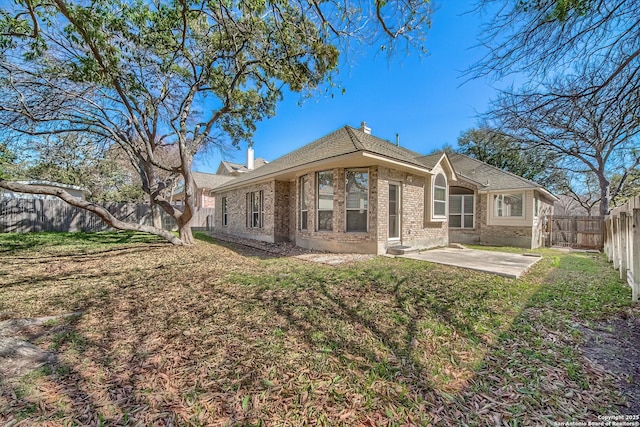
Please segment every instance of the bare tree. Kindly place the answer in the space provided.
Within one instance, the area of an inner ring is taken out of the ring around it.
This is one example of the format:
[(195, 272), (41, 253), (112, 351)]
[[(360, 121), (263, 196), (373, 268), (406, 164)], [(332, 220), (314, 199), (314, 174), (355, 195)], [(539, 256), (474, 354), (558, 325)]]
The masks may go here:
[[(309, 1), (256, 1), (233, 0), (222, 2), (191, 0), (145, 2), (113, 0), (85, 3), (73, 3), (62, 0), (39, 2), (16, 0), (3, 9), (0, 18), (0, 126), (7, 131), (35, 136), (70, 133), (83, 133), (121, 148), (139, 175), (142, 187), (152, 204), (159, 206), (176, 219), (179, 231), (178, 239), (155, 227), (143, 228), (178, 244), (193, 243), (190, 224), (195, 208), (195, 188), (191, 170), (194, 154), (207, 145), (239, 142), (251, 139), (257, 122), (273, 114), (286, 86), (294, 91), (310, 90), (324, 83), (338, 65), (339, 47), (346, 48), (350, 40), (384, 41), (391, 48), (396, 42), (408, 48), (421, 46), (431, 13), (429, 2), (410, 0), (394, 2), (351, 0), (323, 2)], [(117, 229), (142, 230), (138, 225), (119, 222), (104, 209), (55, 193), (70, 204), (91, 210)], [(176, 178), (184, 182), (185, 203), (181, 209), (172, 206), (165, 194)], [(42, 188), (25, 186), (0, 180), (0, 187), (22, 192), (43, 192)], [(175, 147), (177, 158), (163, 156), (168, 147)]]
[[(640, 164), (640, 152), (638, 143), (640, 108), (640, 98), (631, 94), (626, 94), (614, 85), (605, 87), (587, 97), (579, 93), (583, 85), (574, 86), (574, 80), (559, 79), (552, 84), (546, 85), (538, 91), (502, 94), (494, 104), (488, 115), (495, 126), (515, 139), (525, 148), (541, 149), (557, 155), (556, 167), (575, 175), (593, 175), (597, 182), (600, 215), (607, 215), (609, 202), (615, 197), (631, 172)], [(615, 188), (610, 188), (610, 178), (614, 173), (620, 176)], [(587, 85), (598, 77), (593, 74), (582, 76)]]
[(512, 73), (522, 74), (535, 83), (544, 83), (560, 75), (572, 74), (572, 70), (578, 70), (577, 76), (590, 75), (595, 77), (579, 86), (574, 85), (577, 90), (570, 94), (551, 92), (557, 95), (580, 96), (588, 97), (605, 88), (614, 86), (626, 95), (638, 92), (640, 84), (640, 1), (631, 0), (479, 0), (478, 10), (490, 16), (482, 30), (481, 45), (488, 48), (488, 53), (467, 72), (472, 77), (487, 76), (499, 79)]

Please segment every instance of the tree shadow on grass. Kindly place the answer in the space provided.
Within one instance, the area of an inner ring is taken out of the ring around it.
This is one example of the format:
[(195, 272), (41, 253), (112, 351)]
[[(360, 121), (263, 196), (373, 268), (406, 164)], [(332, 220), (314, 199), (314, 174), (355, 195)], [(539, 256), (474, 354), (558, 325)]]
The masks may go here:
[(104, 246), (140, 243), (159, 243), (164, 241), (156, 236), (145, 233), (118, 231), (111, 231), (107, 232), (48, 232), (26, 233), (6, 233), (0, 234), (0, 255), (11, 255), (18, 252), (62, 246), (74, 245), (76, 247), (87, 247), (87, 249), (99, 249)]
[[(219, 254), (225, 275), (186, 267), (173, 273), (150, 268), (140, 283), (121, 283), (99, 299), (93, 294), (81, 297), (87, 313), (59, 339), (59, 362), (54, 371), (35, 382), (41, 393), (24, 394), (16, 400), (7, 390), (2, 398), (14, 405), (8, 411), (0, 410), (0, 418), (22, 413), (28, 421), (39, 419), (88, 425), (103, 423), (112, 425), (163, 424), (295, 425), (312, 424), (357, 425), (372, 424), (494, 425), (498, 420), (514, 423), (524, 418), (534, 425), (550, 412), (563, 409), (546, 398), (543, 392), (568, 405), (579, 405), (584, 401), (565, 396), (566, 390), (547, 391), (544, 387), (554, 383), (539, 373), (546, 368), (546, 349), (562, 351), (564, 347), (547, 345), (557, 332), (542, 320), (532, 316), (531, 311), (540, 310), (543, 301), (521, 291), (530, 285), (477, 273), (456, 276), (459, 271), (414, 261), (377, 259), (353, 266), (329, 267), (268, 256), (266, 262), (249, 262), (241, 257), (225, 258), (226, 249)], [(493, 319), (504, 329), (499, 340), (487, 341), (487, 335), (478, 331), (479, 325), (494, 325), (486, 319), (501, 315), (490, 299), (506, 298), (501, 292), (517, 287), (513, 307), (506, 304), (498, 308), (512, 311), (506, 316)], [(435, 376), (436, 363), (469, 371), (471, 376), (451, 390), (451, 382)], [(473, 352), (477, 363), (466, 367), (456, 359), (460, 342)], [(550, 374), (559, 375), (571, 370), (572, 353), (559, 354), (560, 368), (553, 367)], [(588, 392), (597, 396), (598, 388), (574, 392), (582, 399)], [(550, 299), (559, 287), (554, 284), (550, 290), (542, 284), (539, 293), (551, 292)], [(206, 264), (214, 258), (195, 258), (192, 265)], [(531, 297), (529, 311), (519, 312)], [(538, 265), (535, 272), (544, 272), (546, 267)], [(455, 280), (468, 280), (465, 287)]]

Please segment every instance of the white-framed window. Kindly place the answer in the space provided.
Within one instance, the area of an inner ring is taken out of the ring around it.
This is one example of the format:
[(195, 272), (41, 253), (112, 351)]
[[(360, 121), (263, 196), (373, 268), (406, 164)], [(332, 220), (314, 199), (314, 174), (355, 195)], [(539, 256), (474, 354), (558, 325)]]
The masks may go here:
[(346, 170), (345, 174), (346, 224), (345, 228), (347, 232), (367, 232), (368, 220), (368, 211), (369, 175), (367, 170)]
[(474, 195), (470, 194), (462, 195), (464, 194), (453, 194), (449, 196), (449, 228), (474, 228)]
[(306, 175), (299, 178), (299, 204), (300, 202), (299, 229), (302, 230), (308, 230), (308, 213), (307, 194), (309, 183), (309, 179), (308, 175)]
[(524, 209), (524, 193), (513, 193), (511, 194), (498, 194), (493, 196), (494, 200), (494, 215), (497, 217), (523, 217)]
[(534, 195), (534, 217), (537, 218), (539, 217), (540, 211), (540, 206), (539, 199), (537, 195)]
[(222, 226), (227, 226), (228, 224), (228, 217), (227, 202), (227, 198), (222, 196), (221, 201), (222, 221)]
[(446, 218), (447, 210), (447, 196), (446, 179), (443, 173), (438, 173), (435, 177), (433, 181), (433, 188), (432, 195), (433, 193), (432, 216), (434, 218)]
[(316, 189), (317, 201), (317, 220), (316, 222), (318, 231), (333, 231), (333, 198), (334, 188), (332, 171), (317, 172), (317, 185)]
[(262, 228), (264, 224), (264, 191), (257, 191), (251, 192), (246, 194), (247, 214), (247, 228)]

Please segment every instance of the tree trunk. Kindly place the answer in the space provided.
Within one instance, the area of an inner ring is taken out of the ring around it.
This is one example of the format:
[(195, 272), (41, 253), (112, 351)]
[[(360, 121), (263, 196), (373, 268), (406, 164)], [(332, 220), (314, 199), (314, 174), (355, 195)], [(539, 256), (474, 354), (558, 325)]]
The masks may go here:
[[(87, 210), (95, 214), (105, 221), (108, 225), (116, 229), (130, 231), (140, 231), (156, 235), (165, 239), (175, 245), (186, 245), (183, 241), (170, 232), (163, 229), (141, 224), (129, 223), (120, 220), (113, 216), (108, 210), (101, 206), (70, 195), (65, 190), (49, 187), (35, 185), (21, 184), (0, 179), (0, 188), (4, 188), (11, 191), (21, 193), (50, 195), (58, 197), (70, 205)], [(191, 235), (191, 244), (193, 239)], [(189, 235), (191, 234), (189, 228)]]
[(191, 224), (191, 220), (189, 220), (187, 224), (182, 224), (184, 225), (179, 226), (179, 237), (182, 242), (186, 245), (191, 245), (194, 243), (194, 239), (190, 224)]
[(161, 212), (160, 208), (152, 198), (150, 201), (150, 208), (151, 210), (153, 227), (160, 228), (158, 229), (163, 229)]
[(598, 178), (601, 197), (600, 201), (600, 205), (599, 214), (604, 217), (608, 214), (609, 208), (609, 182), (606, 178), (603, 173), (602, 174), (598, 174)]

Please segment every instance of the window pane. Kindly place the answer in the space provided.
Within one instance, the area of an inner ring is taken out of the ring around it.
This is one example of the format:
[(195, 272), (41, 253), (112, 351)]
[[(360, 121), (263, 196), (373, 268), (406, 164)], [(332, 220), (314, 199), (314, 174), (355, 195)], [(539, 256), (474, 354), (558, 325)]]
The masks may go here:
[(434, 200), (441, 201), (445, 201), (446, 195), (446, 189), (444, 188), (435, 187), (434, 192)]
[(319, 172), (317, 176), (318, 176), (318, 210), (333, 210), (333, 172)]
[(464, 218), (464, 227), (467, 228), (473, 228), (473, 215), (465, 215)]
[(442, 174), (438, 174), (436, 177), (434, 182), (435, 186), (444, 187), (446, 187), (446, 181), (443, 175)]
[(321, 210), (332, 210), (333, 208), (333, 195), (319, 194), (318, 208)]
[(450, 215), (449, 218), (449, 226), (453, 228), (460, 228), (461, 226), (461, 215)]
[(507, 211), (509, 216), (522, 216), (523, 208), (523, 203), (522, 195), (518, 194), (514, 195), (504, 195), (504, 204), (508, 207)]
[(301, 224), (300, 228), (304, 230), (308, 229), (307, 228), (307, 224), (308, 212), (306, 211), (302, 211), (301, 214)]
[(307, 209), (307, 205), (306, 194), (308, 186), (308, 176), (305, 176), (301, 178), (300, 183), (300, 203), (301, 209), (305, 210)]
[(462, 196), (457, 195), (454, 195), (450, 196), (450, 205), (449, 210), (450, 208), (450, 214), (460, 214), (462, 211), (462, 203), (463, 199)]
[(333, 212), (331, 211), (319, 211), (318, 214), (318, 230), (326, 230), (331, 231), (332, 229), (332, 218)]
[(444, 216), (446, 213), (446, 202), (436, 201), (434, 203), (434, 214), (438, 216)]
[(396, 215), (390, 215), (389, 218), (389, 238), (397, 238), (399, 237), (398, 226), (398, 216)]
[(364, 171), (346, 171), (346, 204), (347, 209), (358, 209), (362, 210), (368, 208), (368, 172)]
[(474, 210), (474, 202), (473, 204), (474, 199), (473, 196), (469, 195), (470, 196), (462, 196), (464, 199), (464, 213), (471, 214), (473, 214)]
[(347, 224), (347, 231), (352, 232), (367, 232), (367, 211), (351, 210), (353, 211), (347, 211), (347, 218), (346, 216)]

